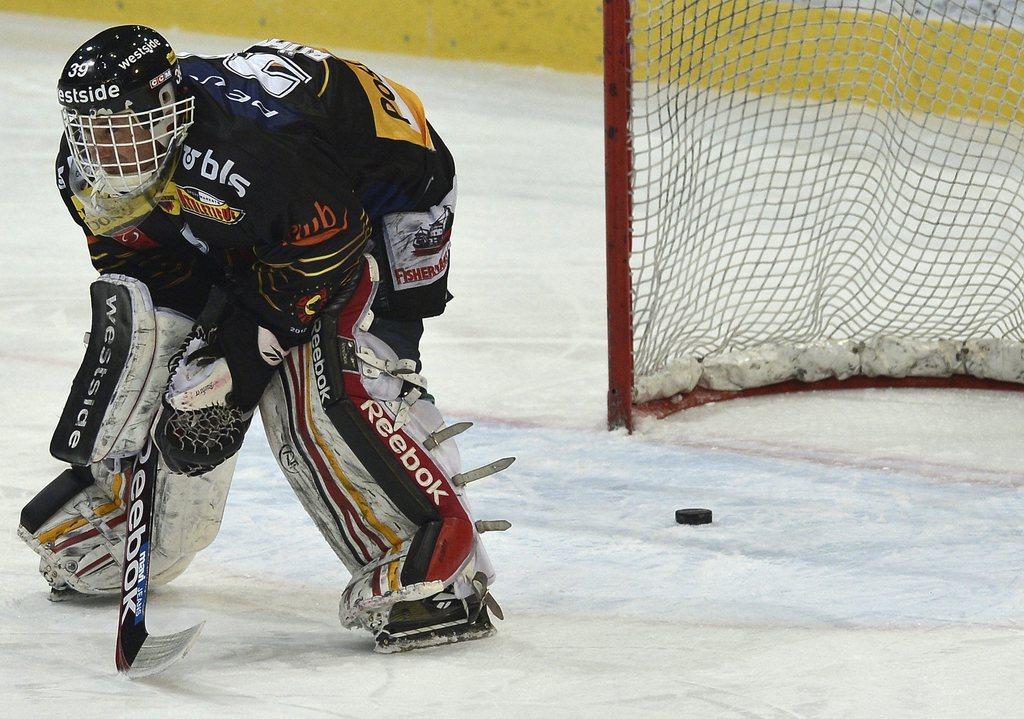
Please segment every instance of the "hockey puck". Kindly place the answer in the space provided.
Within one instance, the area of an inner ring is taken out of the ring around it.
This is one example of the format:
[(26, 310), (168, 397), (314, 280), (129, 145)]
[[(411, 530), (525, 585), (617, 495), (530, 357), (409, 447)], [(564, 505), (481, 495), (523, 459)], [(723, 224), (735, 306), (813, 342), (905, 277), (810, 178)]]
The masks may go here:
[(712, 511), (704, 508), (686, 508), (676, 510), (675, 516), (677, 524), (696, 525), (710, 524), (712, 521)]

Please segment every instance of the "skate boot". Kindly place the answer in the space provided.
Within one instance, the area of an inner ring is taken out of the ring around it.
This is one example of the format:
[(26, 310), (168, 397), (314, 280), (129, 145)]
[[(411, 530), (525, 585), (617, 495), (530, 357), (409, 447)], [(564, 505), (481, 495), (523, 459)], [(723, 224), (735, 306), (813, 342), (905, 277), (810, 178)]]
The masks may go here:
[(495, 635), (496, 630), (490, 619), (488, 608), (499, 619), (503, 619), (503, 615), (497, 603), (487, 591), (485, 578), (480, 573), (474, 583), (477, 593), (460, 600), (448, 589), (421, 600), (398, 602), (391, 606), (384, 626), (376, 635), (376, 652), (385, 654), (484, 638)]

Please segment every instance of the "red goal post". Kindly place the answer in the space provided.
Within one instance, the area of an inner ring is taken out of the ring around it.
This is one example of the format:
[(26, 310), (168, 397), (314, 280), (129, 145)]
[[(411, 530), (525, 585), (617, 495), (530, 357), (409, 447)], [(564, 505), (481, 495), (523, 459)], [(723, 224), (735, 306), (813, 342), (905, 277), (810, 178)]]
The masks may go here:
[(725, 398), (812, 389), (907, 386), (1024, 390), (1024, 19), (1013, 5), (975, 10), (938, 1), (906, 5), (855, 0), (822, 3), (757, 0), (604, 0), (607, 269), (609, 367), (608, 426), (632, 428), (637, 413), (659, 415)]

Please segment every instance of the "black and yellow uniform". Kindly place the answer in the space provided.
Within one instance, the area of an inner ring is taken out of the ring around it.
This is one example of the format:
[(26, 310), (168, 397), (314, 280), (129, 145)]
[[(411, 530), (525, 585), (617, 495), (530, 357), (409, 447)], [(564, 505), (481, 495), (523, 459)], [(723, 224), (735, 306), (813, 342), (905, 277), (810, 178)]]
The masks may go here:
[[(301, 45), (273, 40), (229, 56), (179, 56), (185, 90), (195, 98), (195, 118), (167, 183), (155, 200), (156, 210), (141, 212), (137, 221), (118, 222), (115, 230), (105, 230), (102, 221), (88, 216), (69, 188), (73, 165), (66, 139), (57, 160), (57, 181), (66, 206), (87, 235), (93, 264), (100, 272), (133, 275), (147, 284), (156, 303), (196, 317), (212, 284), (225, 284), (260, 324), (273, 331), (285, 348), (305, 341), (312, 320), (328, 300), (355, 285), (363, 253), (372, 250), (382, 267), (383, 287), (375, 310), (383, 317), (414, 319), (441, 314), (448, 297), (446, 286), (450, 211), (441, 228), (423, 227), (413, 252), (439, 258), (432, 267), (411, 269), (395, 266), (395, 252), (386, 251), (386, 216), (427, 210), (454, 196), (455, 168), (451, 155), (427, 120), (416, 94), (362, 65)], [(416, 277), (406, 289), (402, 277)]]

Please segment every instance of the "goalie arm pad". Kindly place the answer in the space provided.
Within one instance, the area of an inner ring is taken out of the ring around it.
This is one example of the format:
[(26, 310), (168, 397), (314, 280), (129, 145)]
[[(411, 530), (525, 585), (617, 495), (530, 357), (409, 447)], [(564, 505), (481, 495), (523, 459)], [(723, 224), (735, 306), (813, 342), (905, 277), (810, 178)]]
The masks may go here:
[(160, 395), (167, 379), (166, 360), (191, 328), (192, 322), (174, 311), (154, 308), (146, 285), (137, 279), (121, 275), (103, 275), (91, 284), (92, 321), (86, 352), (51, 441), (50, 450), (53, 457), (82, 467), (109, 457), (123, 457), (140, 450), (159, 404)]

